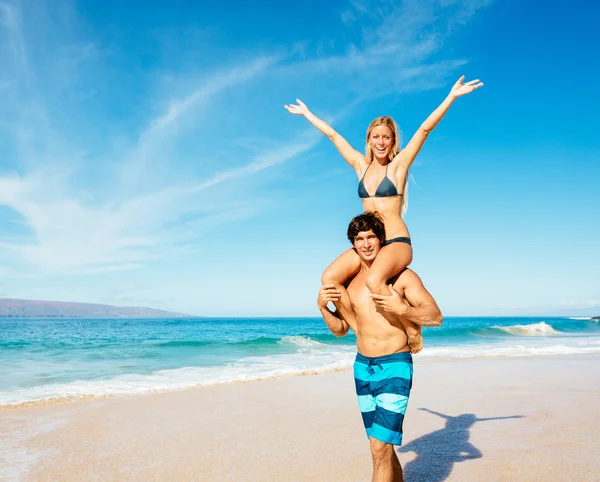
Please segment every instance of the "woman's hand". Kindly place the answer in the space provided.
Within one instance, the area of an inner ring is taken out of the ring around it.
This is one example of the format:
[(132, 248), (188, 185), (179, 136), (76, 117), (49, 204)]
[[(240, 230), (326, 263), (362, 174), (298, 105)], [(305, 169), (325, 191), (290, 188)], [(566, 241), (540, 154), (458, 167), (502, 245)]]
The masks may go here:
[(454, 85), (451, 90), (450, 95), (456, 98), (470, 93), (479, 88), (485, 85), (478, 79), (463, 83), (465, 77), (463, 74)]
[(289, 105), (284, 105), (284, 108), (289, 112), (296, 115), (302, 115), (306, 116), (310, 112), (308, 108), (300, 99), (296, 99), (298, 105), (291, 104)]

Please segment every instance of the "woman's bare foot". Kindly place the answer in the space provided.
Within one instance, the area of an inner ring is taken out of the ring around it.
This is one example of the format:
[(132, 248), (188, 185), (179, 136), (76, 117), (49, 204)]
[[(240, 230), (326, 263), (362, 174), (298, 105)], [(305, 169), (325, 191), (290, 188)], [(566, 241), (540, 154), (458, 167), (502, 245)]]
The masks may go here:
[(419, 353), (422, 349), (424, 345), (423, 338), (421, 334), (420, 334), (416, 336), (409, 337), (409, 341), (410, 351), (413, 354)]

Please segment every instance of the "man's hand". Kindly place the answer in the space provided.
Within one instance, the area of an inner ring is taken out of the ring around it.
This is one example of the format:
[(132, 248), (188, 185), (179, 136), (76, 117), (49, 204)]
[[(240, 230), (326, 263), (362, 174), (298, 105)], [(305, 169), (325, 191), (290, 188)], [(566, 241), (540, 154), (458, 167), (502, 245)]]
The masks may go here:
[(339, 290), (337, 290), (333, 284), (327, 284), (329, 285), (324, 285), (320, 288), (318, 297), (317, 304), (320, 310), (326, 309), (328, 302), (335, 302), (340, 300), (341, 295)]
[(386, 295), (372, 294), (370, 295), (374, 302), (378, 311), (384, 311), (401, 316), (405, 314), (410, 307), (406, 301), (400, 297), (399, 293), (395, 290), (390, 283), (389, 288), (392, 295)]

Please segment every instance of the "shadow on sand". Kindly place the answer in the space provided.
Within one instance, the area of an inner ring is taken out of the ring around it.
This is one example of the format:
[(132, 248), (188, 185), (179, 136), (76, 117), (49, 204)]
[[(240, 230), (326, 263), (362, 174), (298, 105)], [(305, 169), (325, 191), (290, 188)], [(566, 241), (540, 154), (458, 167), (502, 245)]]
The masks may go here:
[(419, 409), (446, 419), (446, 424), (444, 428), (428, 434), (414, 440), (397, 450), (402, 453), (414, 451), (417, 455), (416, 459), (410, 462), (403, 467), (404, 476), (406, 481), (416, 481), (439, 482), (444, 481), (448, 478), (452, 471), (454, 463), (462, 462), (466, 460), (481, 458), (483, 453), (468, 441), (470, 437), (470, 428), (477, 422), (515, 418), (522, 418), (522, 415), (499, 417), (477, 418), (475, 414), (468, 413), (455, 416), (450, 416), (424, 408)]

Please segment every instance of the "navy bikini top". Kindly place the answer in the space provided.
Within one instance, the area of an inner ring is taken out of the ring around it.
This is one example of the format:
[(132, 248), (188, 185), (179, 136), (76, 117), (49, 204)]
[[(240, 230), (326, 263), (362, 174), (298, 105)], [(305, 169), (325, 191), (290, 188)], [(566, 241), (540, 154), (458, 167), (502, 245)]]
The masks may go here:
[(367, 191), (364, 185), (363, 181), (367, 171), (371, 164), (367, 167), (363, 176), (358, 185), (358, 194), (361, 199), (373, 197), (389, 197), (401, 195), (403, 194), (398, 193), (396, 186), (393, 183), (387, 176), (388, 163), (386, 166), (386, 170), (385, 175), (376, 190), (374, 196), (370, 196)]

